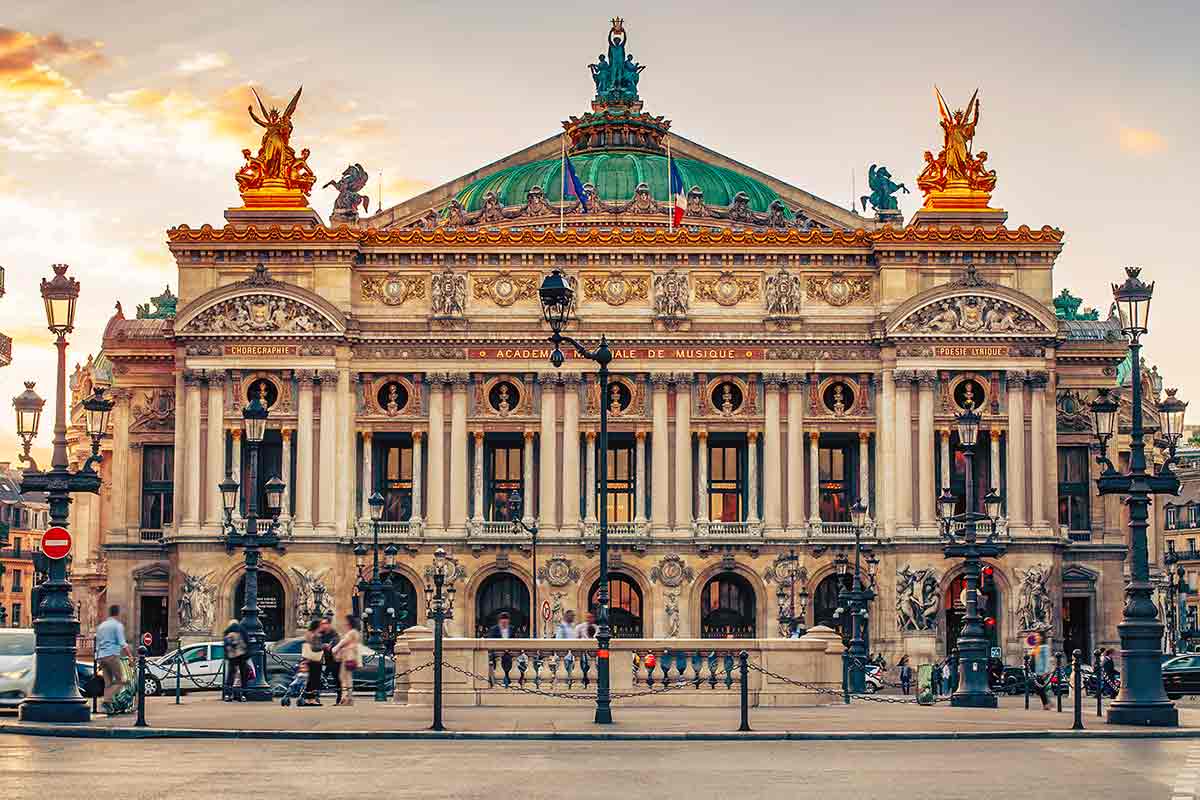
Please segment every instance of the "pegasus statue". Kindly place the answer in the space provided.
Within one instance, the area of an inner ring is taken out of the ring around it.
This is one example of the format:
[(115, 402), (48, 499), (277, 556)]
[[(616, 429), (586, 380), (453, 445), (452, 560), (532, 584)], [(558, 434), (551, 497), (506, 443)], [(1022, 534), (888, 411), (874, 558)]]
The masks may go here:
[(364, 215), (369, 211), (369, 196), (359, 193), (364, 187), (368, 179), (368, 174), (360, 163), (355, 163), (350, 165), (344, 170), (340, 179), (336, 181), (330, 180), (322, 188), (335, 187), (339, 193), (334, 203), (333, 218), (352, 220), (357, 218), (357, 209), (361, 204)]

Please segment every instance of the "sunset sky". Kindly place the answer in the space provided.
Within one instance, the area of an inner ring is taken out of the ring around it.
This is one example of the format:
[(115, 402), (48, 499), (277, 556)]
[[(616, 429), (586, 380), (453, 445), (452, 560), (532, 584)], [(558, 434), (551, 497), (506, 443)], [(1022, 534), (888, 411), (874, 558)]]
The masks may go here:
[[(710, 3), (442, 2), (268, 3), (44, 2), (6, 7), (0, 26), (0, 262), (7, 270), (7, 297), (0, 301), (0, 329), (14, 338), (14, 364), (0, 373), (0, 398), (19, 394), (22, 380), (35, 379), (42, 397), (52, 398), (54, 356), (36, 286), (54, 262), (68, 262), (83, 288), (70, 363), (98, 349), (101, 330), (119, 299), (126, 314), (176, 280), (164, 235), (170, 225), (222, 224), (222, 211), (239, 200), (233, 178), (242, 148), (256, 146), (259, 136), (245, 111), (251, 84), (280, 105), (303, 83), (292, 144), (310, 148), (319, 186), (355, 160), (368, 169), (373, 211), (381, 179), (385, 207), (555, 133), (562, 118), (585, 111), (593, 89), (587, 66), (603, 49), (611, 15), (625, 16), (631, 54), (647, 67), (639, 86), (648, 111), (671, 118), (678, 133), (841, 205), (864, 192), (866, 166), (881, 162), (915, 192), (899, 199), (907, 215), (919, 206), (915, 183), (923, 151), (940, 145), (932, 94), (933, 83), (958, 107), (979, 86), (983, 113), (976, 141), (1000, 176), (993, 203), (1010, 211), (1009, 225), (1053, 225), (1066, 231), (1066, 248), (1056, 267), (1056, 291), (1066, 286), (1105, 313), (1123, 264), (1140, 264), (1157, 284), (1147, 354), (1184, 399), (1200, 399), (1194, 271), (1195, 252), (1186, 241), (1200, 218), (1196, 41), (1200, 40), (1200, 16), (1193, 2), (1007, 2)], [(15, 424), (7, 399), (0, 414), (0, 461), (16, 454)], [(313, 205), (327, 217), (335, 192), (313, 190)]]

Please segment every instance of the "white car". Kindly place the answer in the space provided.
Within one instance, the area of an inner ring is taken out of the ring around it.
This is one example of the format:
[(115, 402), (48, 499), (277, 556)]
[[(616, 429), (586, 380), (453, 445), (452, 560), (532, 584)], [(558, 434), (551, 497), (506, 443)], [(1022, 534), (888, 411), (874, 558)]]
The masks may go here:
[(223, 681), (224, 645), (222, 640), (188, 645), (147, 662), (146, 693), (152, 695), (175, 692), (176, 673), (179, 672), (179, 684), (181, 691), (220, 690)]
[(32, 690), (34, 677), (33, 668), (34, 636), (33, 629), (0, 629), (0, 708), (16, 708)]

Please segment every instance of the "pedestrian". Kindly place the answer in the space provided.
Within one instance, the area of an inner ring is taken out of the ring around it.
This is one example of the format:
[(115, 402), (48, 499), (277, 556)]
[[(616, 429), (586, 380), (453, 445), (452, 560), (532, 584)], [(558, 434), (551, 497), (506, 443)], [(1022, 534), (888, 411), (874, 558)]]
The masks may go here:
[(488, 633), (487, 638), (507, 639), (514, 638), (514, 634), (511, 625), (510, 615), (506, 612), (501, 612), (498, 616), (497, 623), (490, 628)]
[(312, 620), (310, 624), (303, 644), (301, 656), (307, 665), (307, 683), (304, 695), (296, 705), (300, 706), (318, 706), (322, 705), (319, 699), (324, 652), (321, 641), (320, 628), (321, 620)]
[(941, 667), (941, 662), (939, 661), (933, 664), (931, 671), (931, 691), (935, 697), (941, 696), (942, 692)]
[(340, 667), (333, 654), (333, 649), (338, 642), (339, 637), (333, 627), (331, 618), (327, 616), (320, 621), (319, 631), (321, 647), (324, 652), (322, 661), (324, 673), (321, 684), (330, 683), (336, 687), (336, 703), (340, 705), (342, 698), (342, 689), (340, 681)]
[(899, 671), (899, 677), (902, 694), (906, 696), (910, 694), (912, 679), (912, 669), (909, 662), (909, 656), (903, 655), (898, 663)]
[(580, 623), (576, 628), (576, 634), (575, 638), (582, 639), (595, 639), (598, 627), (596, 623), (594, 613), (589, 611), (585, 616), (585, 621)]
[(119, 619), (120, 609), (119, 605), (110, 605), (108, 618), (98, 625), (95, 634), (95, 653), (105, 684), (101, 709), (111, 717), (114, 713), (112, 702), (114, 696), (126, 683), (125, 667), (121, 659), (122, 655), (132, 658), (132, 651), (125, 638), (125, 630)]
[(1048, 698), (1047, 689), (1049, 682), (1049, 674), (1051, 670), (1049, 648), (1045, 641), (1044, 635), (1039, 631), (1034, 631), (1029, 637), (1027, 641), (1030, 646), (1030, 673), (1027, 677), (1031, 689), (1040, 699), (1044, 710), (1050, 710), (1051, 706)]
[(1102, 656), (1101, 669), (1104, 691), (1114, 698), (1117, 693), (1117, 680), (1118, 674), (1115, 665), (1115, 652), (1113, 648), (1107, 648)]
[(572, 609), (564, 612), (563, 618), (556, 628), (555, 635), (555, 639), (577, 639), (577, 626), (575, 622), (575, 613)]
[(336, 701), (338, 705), (353, 705), (353, 676), (360, 663), (360, 653), (361, 635), (359, 631), (360, 621), (355, 615), (351, 614), (344, 617), (347, 629), (332, 649), (332, 654), (340, 666), (340, 698)]
[[(236, 619), (230, 619), (223, 633), (225, 668), (222, 696), (223, 701), (245, 701), (245, 689), (249, 683), (249, 660), (247, 638), (244, 629)], [(238, 679), (238, 690), (233, 689), (235, 675)]]
[(940, 669), (941, 679), (942, 693), (949, 694), (953, 693), (954, 683), (954, 675), (951, 666), (951, 660), (949, 657), (943, 661)]

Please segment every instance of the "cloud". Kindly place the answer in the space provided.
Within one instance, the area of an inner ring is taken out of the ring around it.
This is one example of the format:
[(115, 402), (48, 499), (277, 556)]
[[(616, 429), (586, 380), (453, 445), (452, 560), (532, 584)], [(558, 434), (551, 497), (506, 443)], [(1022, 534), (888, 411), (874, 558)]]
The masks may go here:
[(1152, 155), (1165, 152), (1168, 146), (1167, 141), (1160, 133), (1151, 129), (1143, 128), (1122, 127), (1119, 132), (1119, 147), (1126, 152), (1138, 155)]
[(72, 82), (59, 71), (62, 67), (73, 67), (91, 71), (108, 65), (108, 60), (102, 51), (103, 43), (98, 41), (82, 40), (69, 41), (56, 32), (41, 36), (0, 26), (0, 86), (6, 90), (34, 94), (44, 92), (55, 94), (72, 91)]
[(221, 69), (230, 65), (232, 58), (225, 52), (203, 52), (178, 62), (176, 69), (181, 73), (193, 74)]
[(414, 178), (404, 177), (391, 178), (385, 175), (383, 181), (383, 202), (385, 207), (389, 207), (419, 194), (433, 187), (430, 182)]

